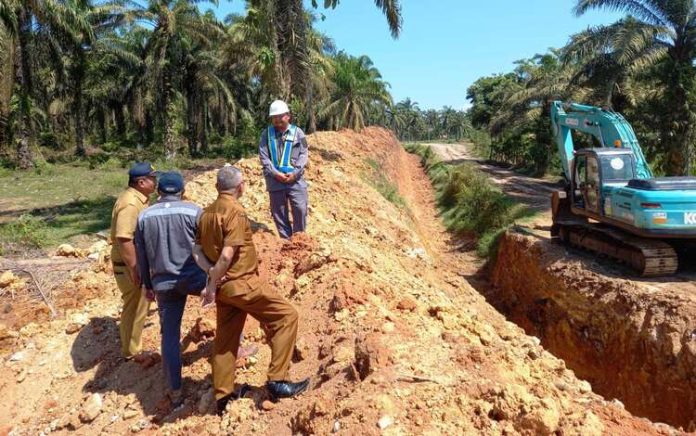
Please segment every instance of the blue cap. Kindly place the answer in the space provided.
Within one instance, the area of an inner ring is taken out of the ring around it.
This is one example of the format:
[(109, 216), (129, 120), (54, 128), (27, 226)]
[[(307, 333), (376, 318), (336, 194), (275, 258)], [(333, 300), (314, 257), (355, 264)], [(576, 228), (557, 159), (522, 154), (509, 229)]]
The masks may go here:
[(181, 192), (184, 188), (184, 180), (182, 175), (178, 172), (174, 171), (165, 172), (160, 175), (158, 183), (158, 190), (163, 193), (174, 194)]
[(129, 171), (129, 178), (133, 179), (139, 177), (151, 176), (155, 176), (160, 175), (149, 162), (141, 162), (133, 165)]

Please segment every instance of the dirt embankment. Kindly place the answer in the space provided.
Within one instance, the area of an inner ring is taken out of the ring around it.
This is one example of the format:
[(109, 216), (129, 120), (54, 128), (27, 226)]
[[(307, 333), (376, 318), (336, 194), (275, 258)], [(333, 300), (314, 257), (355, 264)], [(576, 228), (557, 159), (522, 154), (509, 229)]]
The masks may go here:
[[(119, 360), (117, 323), (119, 296), (108, 273), (81, 273), (68, 281), (61, 293), (66, 299), (77, 290), (75, 305), (62, 305), (59, 319), (30, 324), (16, 331), (2, 331), (7, 348), (0, 371), (0, 433), (29, 434), (76, 431), (81, 434), (138, 432), (172, 434), (380, 434), (530, 434), (599, 435), (672, 434), (675, 430), (634, 416), (598, 396), (561, 361), (544, 350), (537, 341), (500, 315), (459, 275), (465, 258), (450, 247), (448, 236), (436, 218), (433, 195), (416, 157), (407, 155), (390, 132), (370, 128), (359, 134), (349, 131), (310, 135), (311, 164), (306, 173), (310, 185), (310, 232), (284, 244), (274, 235), (258, 160), (252, 158), (238, 163), (247, 181), (247, 193), (242, 201), (254, 223), (254, 238), (260, 251), (262, 275), (298, 308), (301, 321), (291, 378), (312, 377), (312, 389), (298, 398), (269, 405), (263, 387), (270, 352), (264, 345), (256, 358), (248, 360), (239, 371), (239, 381), (256, 387), (247, 397), (231, 403), (222, 419), (212, 413), (210, 367), (206, 359), (210, 355), (214, 313), (201, 309), (196, 299), (189, 300), (181, 330), (188, 333), (183, 345), (185, 407), (173, 412), (164, 395), (161, 362), (156, 357), (140, 363)], [(366, 157), (379, 161), (408, 203), (405, 209), (388, 202), (361, 176), (370, 170)], [(187, 184), (188, 197), (204, 206), (214, 199), (214, 172), (207, 172)], [(144, 335), (145, 348), (159, 349), (158, 316), (152, 311)], [(245, 330), (247, 341), (262, 344), (265, 336), (257, 323), (250, 321)]]
[(634, 413), (661, 422), (666, 422), (696, 431), (696, 305), (696, 295), (685, 295), (645, 283), (638, 284), (626, 279), (610, 277), (592, 272), (584, 266), (585, 261), (569, 258), (564, 248), (539, 239), (510, 232), (502, 239), (492, 276), (492, 288), (489, 293), (490, 301), (513, 321), (542, 340), (542, 345), (564, 360), (578, 375), (591, 383), (594, 390), (608, 398), (618, 398)]
[(548, 230), (551, 223), (549, 193), (555, 187), (547, 181), (524, 176), (477, 161), (468, 152), (468, 146), (441, 144), (432, 146), (442, 159), (455, 163), (467, 161), (477, 165), (503, 190), (517, 200), (542, 213), (519, 232), (508, 232), (501, 242), (490, 279), (477, 282), (477, 287), (493, 305), (527, 332), (540, 338), (547, 349), (562, 359), (581, 377), (590, 381), (594, 390), (608, 398), (619, 398), (632, 413), (696, 431), (696, 289), (694, 269), (687, 265), (675, 276), (647, 280), (634, 277), (632, 272), (610, 260), (560, 246), (550, 240)]
[(503, 237), (489, 279), (476, 282), (477, 287), (493, 305), (527, 332), (540, 338), (545, 348), (564, 360), (579, 376), (591, 382), (594, 390), (609, 399), (618, 397), (632, 413), (696, 431), (696, 287), (693, 267), (684, 267), (677, 275), (648, 280), (636, 278), (632, 272), (610, 260), (560, 246), (550, 241), (548, 229), (551, 223), (549, 193), (555, 186), (546, 180), (528, 177), (478, 161), (471, 156), (466, 145), (436, 144), (432, 148), (445, 160), (452, 163), (467, 161), (479, 166), (506, 194), (542, 213), (519, 232), (510, 232)]

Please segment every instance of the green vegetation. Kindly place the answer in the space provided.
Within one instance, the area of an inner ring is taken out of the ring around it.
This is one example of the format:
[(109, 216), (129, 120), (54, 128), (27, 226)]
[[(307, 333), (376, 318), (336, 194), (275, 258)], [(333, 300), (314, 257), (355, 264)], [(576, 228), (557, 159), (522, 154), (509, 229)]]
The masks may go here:
[(407, 151), (420, 155), (422, 163), (432, 181), (437, 193), (437, 199), (446, 227), (456, 234), (469, 237), (474, 236), (477, 240), (477, 253), (482, 257), (487, 257), (493, 254), (499, 236), (517, 221), (531, 216), (532, 212), (524, 206), (513, 201), (489, 181), (486, 176), (470, 164), (461, 164), (454, 166), (442, 163), (429, 147), (416, 144), (406, 145)]
[(413, 101), (408, 97), (389, 109), (386, 113), (385, 125), (395, 131), (399, 139), (406, 141), (429, 141), (452, 142), (460, 141), (468, 138), (475, 133), (466, 112), (456, 110), (451, 107), (446, 106), (439, 110), (421, 110), (417, 102)]
[(94, 233), (108, 228), (110, 224), (111, 211), (115, 197), (125, 186), (127, 177), (123, 168), (115, 167), (113, 160), (98, 168), (92, 170), (87, 163), (79, 165), (41, 163), (33, 171), (17, 172), (5, 171), (0, 174), (0, 195), (3, 211), (0, 217), (0, 248), (5, 253), (20, 252), (25, 249), (51, 247), (67, 241), (78, 235)]
[[(245, 13), (218, 20), (212, 11), (201, 11), (201, 2), (194, 0), (146, 0), (133, 2), (118, 0), (1, 0), (0, 5), (0, 166), (27, 169), (40, 164), (41, 160), (107, 159), (117, 150), (136, 156), (192, 157), (207, 156), (241, 157), (253, 150), (261, 127), (266, 123), (268, 104), (279, 97), (289, 101), (296, 121), (310, 132), (318, 129), (359, 128), (373, 124), (385, 125), (392, 103), (387, 84), (367, 56), (356, 57), (337, 51), (332, 41), (314, 28), (314, 9), (338, 7), (339, 0), (313, 1), (308, 11), (304, 2), (287, 0), (247, 0)], [(373, 2), (384, 14), (394, 38), (399, 34), (402, 23), (399, 0)]]
[(27, 248), (31, 249), (44, 248), (49, 244), (49, 232), (46, 224), (43, 219), (26, 214), (24, 214), (17, 219), (5, 224), (0, 225), (0, 255), (4, 255), (10, 253), (19, 253), (24, 252)]
[[(113, 156), (101, 163), (89, 160), (81, 160), (71, 163), (52, 163), (37, 161), (34, 169), (26, 171), (0, 170), (0, 249), (6, 253), (20, 252), (24, 249), (53, 247), (80, 235), (91, 234), (110, 228), (112, 208), (116, 197), (127, 185), (127, 169), (130, 161)], [(170, 160), (160, 157), (152, 160), (158, 170), (187, 170), (223, 164), (223, 160), (177, 158)]]
[[(480, 78), (468, 90), (468, 98), (473, 104), (468, 114), (472, 127), (487, 134), (474, 139), (481, 151), (491, 159), (507, 162), (539, 175), (547, 171), (559, 171), (549, 120), (550, 104), (553, 100), (564, 100), (609, 107), (623, 114), (631, 122), (651, 164), (658, 174), (677, 175), (693, 174), (696, 107), (696, 3), (692, 0), (661, 2), (642, 0), (575, 0), (575, 11), (579, 16), (592, 9), (612, 10), (627, 13), (626, 17), (611, 25), (592, 27), (571, 37), (565, 47), (519, 61), (511, 73)], [(591, 146), (591, 142), (584, 138), (584, 145)]]
[(387, 200), (400, 208), (405, 209), (407, 205), (404, 199), (400, 196), (396, 185), (389, 180), (379, 162), (373, 159), (366, 159), (369, 169), (368, 174), (364, 175), (364, 179), (372, 186)]

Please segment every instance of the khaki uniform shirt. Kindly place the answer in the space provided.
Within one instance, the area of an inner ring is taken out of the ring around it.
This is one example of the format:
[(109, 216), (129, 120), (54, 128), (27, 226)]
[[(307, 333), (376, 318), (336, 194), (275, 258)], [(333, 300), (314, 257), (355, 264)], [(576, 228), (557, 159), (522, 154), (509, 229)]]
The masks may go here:
[(238, 247), (229, 268), (222, 280), (223, 283), (229, 282), (226, 287), (231, 288), (231, 295), (240, 295), (246, 293), (249, 289), (249, 282), (258, 282), (258, 261), (256, 249), (252, 237), (252, 232), (250, 222), (241, 204), (230, 194), (223, 193), (219, 195), (216, 201), (204, 209), (200, 219), (196, 239), (196, 243), (201, 246), (205, 255), (211, 263), (216, 263), (224, 247)]
[(112, 262), (115, 264), (123, 264), (123, 259), (120, 252), (117, 238), (133, 240), (139, 213), (147, 207), (148, 203), (148, 198), (134, 188), (130, 187), (120, 194), (115, 204), (112, 212), (111, 231), (112, 250), (111, 252)]

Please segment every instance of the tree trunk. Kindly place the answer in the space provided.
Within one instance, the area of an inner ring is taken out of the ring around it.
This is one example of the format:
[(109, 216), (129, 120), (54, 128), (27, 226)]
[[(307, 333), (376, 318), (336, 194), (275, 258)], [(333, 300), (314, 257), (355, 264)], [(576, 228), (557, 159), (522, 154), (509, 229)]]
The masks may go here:
[(200, 146), (200, 152), (204, 153), (208, 151), (207, 130), (208, 120), (208, 110), (206, 102), (201, 102), (200, 107), (198, 125), (198, 143)]
[(100, 141), (101, 145), (105, 144), (107, 141), (108, 133), (107, 129), (105, 112), (103, 105), (96, 111), (97, 121), (97, 127)]
[(74, 113), (76, 150), (75, 151), (77, 156), (84, 156), (86, 153), (84, 143), (84, 125), (83, 102), (83, 87), (85, 66), (84, 63), (84, 55), (81, 50), (81, 48), (78, 48), (75, 54), (75, 64), (73, 72), (74, 88)]
[(307, 89), (307, 93), (306, 104), (308, 116), (308, 133), (312, 133), (316, 132), (317, 128), (316, 112), (315, 111), (313, 95), (313, 88), (310, 84)]
[(31, 115), (31, 92), (32, 88), (31, 77), (31, 68), (29, 62), (29, 41), (31, 29), (31, 20), (26, 9), (20, 7), (20, 12), (18, 18), (18, 35), (19, 45), (20, 67), (18, 71), (18, 80), (20, 84), (19, 113), (20, 128), (19, 129), (19, 141), (17, 147), (17, 154), (18, 164), (20, 169), (27, 169), (33, 166), (33, 157), (31, 152), (31, 148), (33, 140), (33, 129)]
[(141, 139), (142, 144), (147, 146), (151, 145), (154, 140), (155, 132), (154, 134), (155, 125), (155, 121), (149, 110), (145, 114), (145, 123), (141, 131)]
[[(690, 91), (694, 86), (696, 71), (689, 61), (682, 61), (673, 58), (671, 67), (668, 76), (668, 94), (665, 101), (669, 102), (669, 110), (665, 111), (667, 120), (662, 135), (662, 144), (667, 148), (665, 168), (668, 175), (679, 176), (690, 174), (692, 155), (694, 130), (693, 126), (694, 116), (690, 108)], [(675, 52), (680, 53), (678, 47)]]
[(190, 80), (186, 80), (186, 85), (187, 89), (186, 96), (187, 102), (186, 106), (187, 122), (187, 134), (189, 154), (191, 157), (195, 157), (197, 153), (198, 122), (196, 111), (199, 110), (196, 97), (195, 92), (192, 88)]
[(175, 126), (175, 119), (172, 115), (175, 110), (175, 103), (169, 98), (169, 102), (163, 114), (165, 130), (164, 135), (164, 144), (165, 158), (168, 160), (175, 158), (177, 153), (177, 148)]
[(280, 15), (282, 8), (277, 7), (279, 2), (275, 1), (263, 2), (268, 9), (264, 15), (270, 18), (268, 25), (268, 36), (270, 47), (273, 52), (274, 57), (273, 74), (274, 77), (272, 83), (268, 84), (272, 99), (278, 98), (287, 99), (290, 95), (290, 84), (286, 65), (283, 59), (281, 36), (288, 20), (286, 16)]
[(109, 104), (110, 109), (113, 111), (116, 134), (119, 139), (123, 139), (126, 135), (126, 125), (123, 105), (117, 101), (111, 101)]
[(5, 31), (0, 36), (7, 44), (3, 47), (3, 52), (0, 56), (0, 76), (5, 78), (6, 83), (0, 83), (0, 148), (11, 143), (11, 138), (9, 120), (11, 112), (11, 100), (13, 93), (15, 73), (17, 66), (15, 52), (15, 39), (10, 37)]
[(165, 127), (164, 144), (165, 158), (168, 160), (172, 159), (176, 156), (177, 150), (176, 141), (176, 137), (174, 129), (174, 123), (173, 118), (170, 114), (165, 117)]

